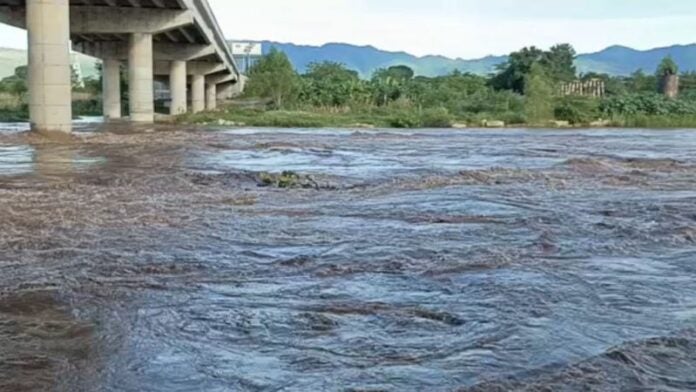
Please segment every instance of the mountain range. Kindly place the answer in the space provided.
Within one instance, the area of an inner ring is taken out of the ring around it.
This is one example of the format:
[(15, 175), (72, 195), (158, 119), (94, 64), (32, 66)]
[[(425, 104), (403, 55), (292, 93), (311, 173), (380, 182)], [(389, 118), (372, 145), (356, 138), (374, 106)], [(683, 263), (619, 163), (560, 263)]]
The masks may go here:
[[(404, 52), (383, 51), (372, 46), (359, 46), (341, 43), (331, 43), (320, 46), (311, 46), (269, 41), (260, 41), (266, 54), (273, 46), (286, 53), (299, 72), (304, 72), (310, 63), (320, 61), (332, 61), (341, 63), (359, 72), (362, 77), (368, 77), (375, 69), (398, 65), (408, 65), (419, 75), (430, 76), (444, 75), (456, 70), (478, 74), (487, 74), (495, 71), (495, 66), (506, 61), (507, 56), (489, 56), (478, 59), (465, 59), (431, 55), (420, 57)], [(678, 63), (682, 71), (696, 71), (696, 44), (690, 45), (678, 45), (642, 51), (622, 46), (613, 46), (595, 53), (581, 54), (577, 57), (576, 64), (581, 73), (591, 72), (606, 73), (613, 75), (628, 75), (639, 69), (649, 73), (654, 72), (662, 59), (669, 54)]]
[[(355, 70), (364, 78), (368, 78), (374, 70), (395, 65), (406, 65), (414, 69), (417, 75), (435, 76), (448, 74), (455, 70), (485, 75), (494, 72), (497, 65), (506, 61), (507, 56), (490, 56), (471, 60), (432, 55), (419, 57), (405, 52), (397, 52), (381, 50), (371, 46), (359, 46), (342, 43), (331, 43), (320, 46), (311, 46), (269, 41), (260, 41), (266, 54), (273, 46), (286, 53), (299, 72), (303, 73), (311, 62), (330, 61), (342, 63)], [(576, 60), (577, 69), (583, 73), (590, 72), (607, 73), (613, 75), (628, 75), (639, 69), (652, 74), (664, 57), (669, 55), (676, 61), (682, 71), (696, 71), (696, 44), (678, 45), (641, 51), (623, 46), (612, 46), (596, 53), (580, 54)], [(0, 78), (13, 74), (15, 67), (26, 64), (26, 52), (22, 50), (0, 48)], [(83, 76), (88, 77), (97, 75), (95, 59), (79, 54), (75, 54), (73, 60), (81, 65)]]

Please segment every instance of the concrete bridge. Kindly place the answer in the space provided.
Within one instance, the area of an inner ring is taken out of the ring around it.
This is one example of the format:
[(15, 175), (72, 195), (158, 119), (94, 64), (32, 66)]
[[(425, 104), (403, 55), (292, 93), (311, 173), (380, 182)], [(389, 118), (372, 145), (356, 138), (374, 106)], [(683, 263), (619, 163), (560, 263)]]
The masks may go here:
[(70, 47), (82, 53), (103, 59), (103, 91), (104, 113), (106, 119), (121, 119), (120, 66), (127, 63), (130, 121), (150, 124), (154, 120), (154, 78), (159, 77), (167, 78), (171, 93), (170, 114), (186, 113), (188, 100), (192, 112), (215, 108), (218, 99), (230, 96), (241, 86), (241, 76), (228, 45), (206, 0), (0, 0), (0, 22), (26, 29), (28, 33), (28, 84), (30, 117), (32, 130), (70, 132), (72, 115)]

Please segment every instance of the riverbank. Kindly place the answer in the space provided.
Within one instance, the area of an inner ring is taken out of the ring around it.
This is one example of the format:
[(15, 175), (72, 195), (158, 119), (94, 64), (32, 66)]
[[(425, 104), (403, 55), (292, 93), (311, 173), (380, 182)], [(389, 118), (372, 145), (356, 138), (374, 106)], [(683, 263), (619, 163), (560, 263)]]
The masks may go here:
[(174, 122), (182, 124), (289, 128), (295, 127), (306, 128), (475, 128), (533, 127), (538, 128), (646, 128), (660, 129), (681, 128), (696, 128), (696, 116), (686, 115), (623, 116), (610, 119), (600, 119), (591, 122), (573, 124), (567, 121), (549, 120), (541, 124), (529, 124), (523, 121), (514, 121), (523, 118), (523, 115), (508, 116), (504, 119), (491, 118), (461, 119), (451, 116), (444, 110), (433, 109), (423, 110), (404, 110), (374, 109), (362, 111), (331, 111), (319, 109), (313, 110), (270, 110), (239, 108), (234, 107), (194, 114), (188, 114), (176, 117)]
[[(236, 107), (179, 116), (163, 121), (184, 125), (199, 125), (241, 127), (304, 128), (389, 128), (406, 129), (429, 128), (536, 128), (559, 129), (604, 128), (624, 128), (673, 129), (696, 128), (696, 115), (641, 115), (617, 117), (612, 119), (573, 124), (567, 121), (549, 120), (540, 124), (532, 124), (513, 120), (520, 118), (511, 115), (502, 120), (494, 118), (461, 119), (451, 116), (447, 112), (435, 109), (423, 110), (404, 110), (374, 109), (362, 111), (298, 110), (269, 110), (242, 108)], [(29, 120), (29, 113), (25, 108), (9, 109), (0, 107), (0, 123), (25, 122)], [(94, 103), (90, 102), (79, 106), (74, 114), (76, 119), (82, 116), (101, 116)]]
[(0, 108), (0, 123), (23, 122), (29, 120), (29, 114), (27, 110), (22, 108)]
[[(97, 99), (90, 99), (88, 100), (77, 100), (72, 102), (73, 118), (76, 119), (83, 116), (89, 116), (94, 117), (102, 115), (101, 101)], [(22, 105), (12, 106), (0, 106), (0, 123), (4, 123), (25, 122), (29, 121), (29, 112), (27, 103)]]

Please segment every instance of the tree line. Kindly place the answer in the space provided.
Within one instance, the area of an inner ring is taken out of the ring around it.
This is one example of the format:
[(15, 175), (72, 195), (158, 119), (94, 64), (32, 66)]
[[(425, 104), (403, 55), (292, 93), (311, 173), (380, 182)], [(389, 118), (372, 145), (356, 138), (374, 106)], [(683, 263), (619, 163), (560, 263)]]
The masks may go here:
[[(681, 73), (682, 94), (679, 99), (668, 99), (658, 92), (664, 75), (679, 75), (678, 67), (671, 58), (665, 58), (653, 74), (639, 70), (629, 76), (616, 76), (594, 73), (579, 74), (575, 65), (576, 52), (570, 44), (560, 44), (545, 50), (534, 47), (524, 48), (509, 55), (507, 61), (497, 66), (492, 74), (485, 76), (455, 71), (445, 76), (433, 77), (418, 76), (406, 65), (397, 65), (375, 71), (369, 80), (361, 79), (357, 72), (337, 62), (322, 62), (310, 64), (305, 74), (298, 74), (289, 59), (284, 53), (273, 48), (249, 72), (250, 79), (245, 93), (247, 97), (265, 98), (272, 109), (285, 109), (351, 111), (391, 110), (402, 115), (406, 127), (410, 116), (426, 115), (441, 123), (460, 121), (474, 123), (487, 119), (501, 120), (509, 124), (540, 124), (554, 120), (578, 124), (587, 123), (600, 119), (612, 119), (633, 116), (696, 116), (696, 73)], [(567, 96), (560, 93), (560, 83), (598, 79), (604, 83), (606, 94), (602, 97)]]

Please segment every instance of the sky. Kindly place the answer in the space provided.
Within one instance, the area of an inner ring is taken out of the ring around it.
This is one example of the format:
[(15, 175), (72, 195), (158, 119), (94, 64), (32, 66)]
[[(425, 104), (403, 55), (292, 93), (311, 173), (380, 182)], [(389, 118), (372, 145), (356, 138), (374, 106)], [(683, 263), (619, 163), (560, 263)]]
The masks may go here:
[[(534, 45), (545, 48), (557, 43), (571, 43), (579, 53), (594, 52), (616, 44), (642, 49), (679, 44), (696, 43), (696, 1), (692, 0), (290, 0), (255, 0), (249, 1), (209, 0), (224, 33), (230, 39), (268, 40), (313, 45), (335, 42), (374, 46), (384, 50), (404, 51), (417, 55), (439, 54), (450, 57), (475, 58), (491, 55), (507, 54), (524, 46)], [(0, 24), (0, 46), (20, 48), (26, 47), (26, 33)]]

